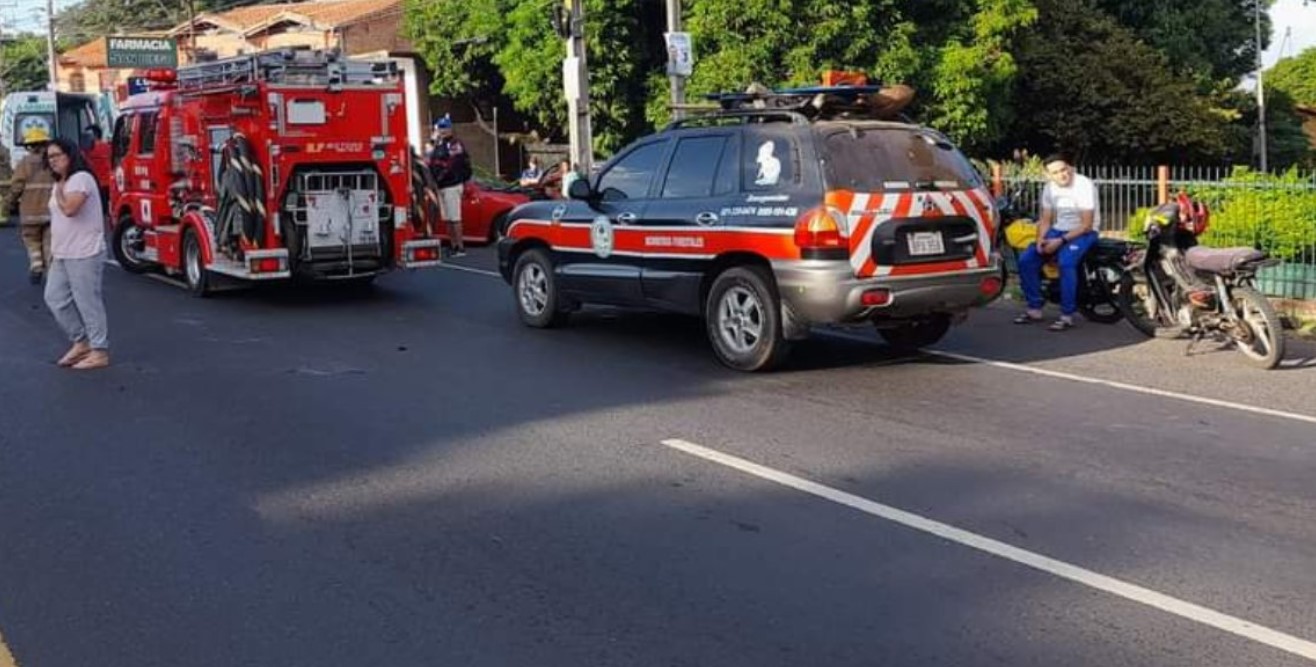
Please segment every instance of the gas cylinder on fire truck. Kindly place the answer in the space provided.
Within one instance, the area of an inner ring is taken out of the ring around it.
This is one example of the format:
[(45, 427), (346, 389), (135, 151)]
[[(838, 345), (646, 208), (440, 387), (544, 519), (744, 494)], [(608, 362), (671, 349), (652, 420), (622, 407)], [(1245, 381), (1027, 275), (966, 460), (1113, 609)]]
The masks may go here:
[(439, 260), (439, 243), (412, 219), (412, 156), (407, 142), (405, 101), (395, 64), (343, 59), (336, 51), (282, 49), (146, 73), (152, 89), (127, 99), (113, 135), (112, 246), (119, 264), (132, 273), (158, 269), (181, 276), (194, 293), (207, 294), (220, 282), (288, 279), (368, 281), (390, 269), (435, 266)]

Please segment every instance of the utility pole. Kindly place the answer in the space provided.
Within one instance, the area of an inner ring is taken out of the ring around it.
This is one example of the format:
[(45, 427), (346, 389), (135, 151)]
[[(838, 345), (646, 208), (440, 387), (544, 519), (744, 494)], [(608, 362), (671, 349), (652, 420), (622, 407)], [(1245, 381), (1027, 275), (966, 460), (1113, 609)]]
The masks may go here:
[(564, 87), (568, 105), (568, 119), (571, 161), (581, 174), (589, 175), (592, 165), (592, 134), (590, 114), (589, 80), (584, 35), (585, 26), (583, 0), (563, 0), (566, 8), (562, 29), (566, 43), (566, 57), (563, 62)]
[(195, 25), (196, 19), (195, 0), (187, 0), (188, 22), (188, 46), (186, 50), (187, 57), (187, 61), (191, 63), (196, 61), (196, 48)]
[(1256, 90), (1258, 109), (1259, 146), (1260, 168), (1262, 172), (1268, 172), (1267, 132), (1262, 53), (1263, 47), (1261, 39), (1261, 0), (1254, 0), (1255, 43), (1257, 72), (1256, 83)]
[[(672, 118), (678, 120), (684, 117), (683, 105), (685, 104), (685, 77), (672, 67), (673, 63), (669, 63), (669, 77), (671, 90)], [(667, 25), (669, 34), (682, 32), (682, 13), (681, 0), (666, 0)]]
[(57, 70), (58, 65), (55, 44), (55, 17), (54, 0), (46, 0), (47, 36), (47, 50), (49, 77), (49, 90), (53, 91), (57, 90), (58, 85)]

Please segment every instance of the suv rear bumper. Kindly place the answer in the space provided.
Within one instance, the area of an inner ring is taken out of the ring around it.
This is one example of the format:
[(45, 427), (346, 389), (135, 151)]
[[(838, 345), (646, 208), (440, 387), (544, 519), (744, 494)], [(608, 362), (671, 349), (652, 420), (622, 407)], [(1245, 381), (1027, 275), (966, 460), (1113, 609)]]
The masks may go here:
[[(908, 319), (939, 313), (959, 314), (975, 306), (984, 305), (1000, 295), (1000, 287), (993, 293), (984, 293), (984, 279), (1001, 277), (999, 259), (995, 259), (985, 268), (922, 276), (857, 278), (848, 262), (810, 260), (773, 263), (773, 268), (781, 297), (793, 315), (810, 323), (824, 324), (853, 322), (871, 319)], [(891, 297), (884, 306), (871, 306), (862, 304), (863, 293), (877, 289), (888, 289)]]

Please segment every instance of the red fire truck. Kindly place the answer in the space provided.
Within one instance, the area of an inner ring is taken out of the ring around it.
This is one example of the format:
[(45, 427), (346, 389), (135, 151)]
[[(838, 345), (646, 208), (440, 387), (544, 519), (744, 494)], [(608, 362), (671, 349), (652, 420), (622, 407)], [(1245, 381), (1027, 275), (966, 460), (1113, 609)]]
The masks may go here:
[(349, 60), (332, 51), (287, 48), (148, 73), (153, 89), (130, 97), (123, 106), (112, 136), (114, 174), (111, 189), (112, 250), (120, 266), (133, 273), (159, 269), (182, 277), (193, 294), (206, 295), (224, 278), (244, 281), (301, 278), (366, 282), (388, 269), (435, 266), (440, 260), (440, 241), (429, 234), (430, 221), (420, 219), (411, 197), (412, 155), (408, 147), (403, 88), (393, 63)]

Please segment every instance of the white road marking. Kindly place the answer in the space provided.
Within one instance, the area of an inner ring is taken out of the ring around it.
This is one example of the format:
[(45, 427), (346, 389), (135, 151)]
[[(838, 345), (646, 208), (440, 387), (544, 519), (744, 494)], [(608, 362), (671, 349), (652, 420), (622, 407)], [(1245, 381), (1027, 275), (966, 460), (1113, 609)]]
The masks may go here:
[(439, 267), (477, 274), (491, 277), (502, 278), (502, 276), (499, 272), (480, 269), (456, 264), (446, 263), (446, 262), (438, 265)]
[[(924, 349), (923, 353), (955, 360), (1048, 377), (1101, 386), (1138, 393), (1234, 410), (1307, 423), (1316, 424), (1316, 416), (1285, 411), (1173, 391), (1042, 368), (1025, 364), (997, 360), (938, 349)], [(825, 331), (825, 335), (858, 342), (875, 343), (876, 339), (868, 338), (839, 331)]]
[[(1021, 364), (984, 358), (936, 349), (926, 349), (925, 353), (952, 359), (1047, 377), (1103, 386), (1121, 390), (1179, 400), (1307, 423), (1316, 424), (1316, 416), (1279, 410), (1178, 392), (1052, 370)], [(441, 264), (442, 267), (498, 278), (503, 277), (497, 272), (452, 264)], [(838, 331), (825, 331), (827, 335), (868, 343), (875, 343), (876, 339), (866, 338)]]
[(661, 442), (669, 448), (846, 506), (877, 517), (1077, 583), (1173, 614), (1182, 618), (1219, 629), (1316, 662), (1316, 643), (1101, 574), (911, 513), (680, 439), (669, 439)]
[(1046, 369), (1023, 364), (995, 360), (941, 350), (930, 349), (924, 351), (930, 354), (947, 358), (1049, 377), (1103, 386), (1138, 393), (1179, 400), (1302, 422), (1316, 424), (1316, 416), (1301, 414), (1246, 404), (1143, 386)]

